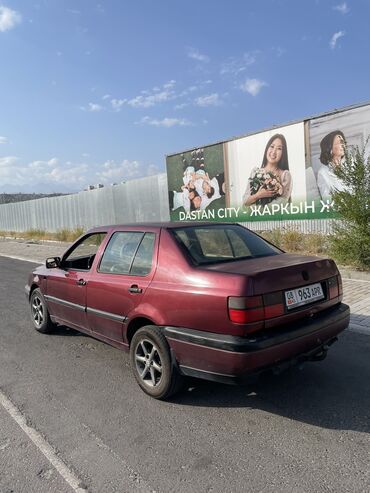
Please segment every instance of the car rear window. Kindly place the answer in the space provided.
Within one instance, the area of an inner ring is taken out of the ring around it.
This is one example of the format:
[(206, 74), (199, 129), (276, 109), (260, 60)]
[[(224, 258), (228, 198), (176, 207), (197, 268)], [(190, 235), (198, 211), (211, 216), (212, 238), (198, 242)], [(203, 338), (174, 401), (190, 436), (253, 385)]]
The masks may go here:
[(232, 261), (251, 258), (262, 257), (280, 254), (282, 251), (247, 229), (239, 225), (215, 225), (213, 226), (199, 226), (179, 228), (174, 228), (172, 231), (175, 237), (182, 247), (188, 253), (195, 264), (200, 265)]

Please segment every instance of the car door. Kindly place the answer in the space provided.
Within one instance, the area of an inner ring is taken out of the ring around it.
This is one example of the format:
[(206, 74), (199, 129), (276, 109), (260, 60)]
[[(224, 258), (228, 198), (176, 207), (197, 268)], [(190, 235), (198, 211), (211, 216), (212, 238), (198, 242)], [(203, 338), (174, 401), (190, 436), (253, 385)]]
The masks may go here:
[(85, 236), (69, 249), (63, 257), (59, 268), (51, 269), (47, 278), (46, 293), (45, 297), (47, 301), (50, 314), (58, 319), (58, 321), (74, 328), (81, 329), (88, 332), (86, 313), (86, 288), (90, 278), (91, 270), (95, 257), (100, 245), (105, 237), (105, 233), (100, 232), (91, 234)]
[(87, 289), (87, 318), (90, 329), (97, 336), (121, 343), (123, 342), (123, 324), (128, 316), (142, 300), (154, 274), (155, 266), (155, 253), (157, 248), (158, 236), (155, 231), (150, 229), (145, 231), (114, 231), (106, 247), (100, 263), (90, 277)]

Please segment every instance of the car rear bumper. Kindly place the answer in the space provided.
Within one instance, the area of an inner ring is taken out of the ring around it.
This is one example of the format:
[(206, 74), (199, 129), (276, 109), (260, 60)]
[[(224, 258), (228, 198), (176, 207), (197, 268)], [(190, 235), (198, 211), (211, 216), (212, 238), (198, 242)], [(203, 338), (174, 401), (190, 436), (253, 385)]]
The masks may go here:
[(180, 370), (183, 374), (228, 383), (237, 383), (246, 376), (263, 371), (269, 368), (281, 369), (286, 366), (308, 360), (321, 359), (325, 357), (328, 347), (336, 340), (336, 336), (349, 325), (350, 311), (347, 305), (341, 303), (320, 313), (314, 319), (307, 319), (286, 327), (281, 327), (259, 336), (255, 334), (248, 337), (242, 337), (212, 333), (177, 327), (164, 327), (164, 333), (174, 354)]

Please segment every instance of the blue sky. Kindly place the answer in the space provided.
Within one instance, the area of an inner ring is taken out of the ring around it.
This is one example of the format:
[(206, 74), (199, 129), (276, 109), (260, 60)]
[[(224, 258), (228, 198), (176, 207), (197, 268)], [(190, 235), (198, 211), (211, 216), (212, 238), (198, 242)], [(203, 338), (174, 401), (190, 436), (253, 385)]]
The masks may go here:
[(165, 171), (165, 155), (186, 149), (223, 140), (267, 127), (368, 100), (370, 83), (369, 51), (370, 43), (370, 2), (366, 0), (233, 0), (189, 0), (182, 2), (175, 0), (100, 0), (0, 0), (0, 192), (27, 191), (49, 192), (82, 190), (89, 184), (118, 182)]

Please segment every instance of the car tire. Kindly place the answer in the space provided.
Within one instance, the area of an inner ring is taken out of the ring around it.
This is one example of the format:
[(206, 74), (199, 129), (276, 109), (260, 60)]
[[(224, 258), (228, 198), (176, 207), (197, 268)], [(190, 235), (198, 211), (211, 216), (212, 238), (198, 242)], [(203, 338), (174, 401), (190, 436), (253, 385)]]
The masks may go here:
[(46, 334), (51, 332), (55, 325), (51, 320), (50, 317), (45, 300), (40, 290), (38, 288), (31, 292), (30, 301), (30, 305), (31, 319), (34, 327), (38, 332)]
[(132, 370), (136, 380), (143, 391), (154, 398), (162, 400), (166, 399), (173, 395), (180, 390), (183, 382), (183, 378), (180, 374), (173, 361), (168, 343), (166, 339), (158, 327), (154, 326), (144, 326), (135, 333), (130, 344), (130, 358)]

